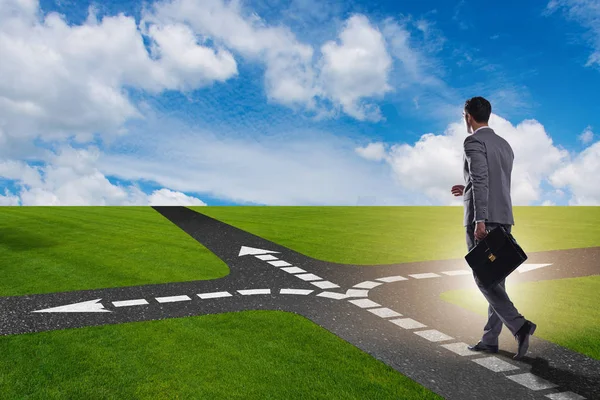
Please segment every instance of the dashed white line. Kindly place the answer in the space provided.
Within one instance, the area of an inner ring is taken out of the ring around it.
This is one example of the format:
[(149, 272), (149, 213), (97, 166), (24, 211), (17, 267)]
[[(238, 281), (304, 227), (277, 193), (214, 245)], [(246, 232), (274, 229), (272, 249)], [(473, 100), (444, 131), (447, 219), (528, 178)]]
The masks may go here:
[(416, 279), (423, 279), (430, 278), (441, 277), (440, 275), (433, 273), (422, 273), (418, 274), (414, 274), (408, 275)]
[(349, 297), (367, 297), (368, 295), (368, 290), (360, 289), (349, 289), (346, 291), (346, 295)]
[(156, 300), (160, 303), (169, 303), (173, 302), (190, 301), (191, 299), (190, 297), (186, 295), (181, 295), (183, 296), (178, 296), (160, 297), (156, 297)]
[(436, 330), (432, 329), (431, 330), (419, 331), (413, 332), (416, 334), (432, 342), (436, 342), (449, 340), (453, 340), (454, 338)]
[(293, 265), (285, 261), (281, 260), (276, 260), (278, 261), (268, 261), (268, 263), (274, 266), (278, 267), (289, 266)]
[(335, 288), (339, 288), (340, 286), (329, 281), (314, 281), (310, 283), (322, 289), (328, 289)]
[(575, 393), (573, 392), (568, 391), (564, 392), (548, 394), (544, 397), (547, 397), (553, 400), (582, 400), (586, 399), (586, 398)]
[(557, 387), (559, 386), (531, 373), (524, 373), (515, 375), (507, 376), (507, 378), (512, 380), (534, 391), (548, 389)]
[(283, 267), (285, 268), (281, 268), (281, 270), (293, 274), (301, 273), (305, 273), (306, 271), (298, 267)]
[(316, 295), (320, 297), (325, 297), (334, 299), (338, 300), (345, 299), (347, 296), (344, 294), (333, 292), (326, 291), (318, 294)]
[(281, 289), (280, 292), (280, 294), (292, 294), (303, 295), (307, 295), (314, 291), (315, 290), (307, 289)]
[(144, 299), (133, 299), (135, 300), (116, 301), (111, 303), (116, 307), (122, 307), (140, 305), (145, 305), (149, 303)]
[(313, 274), (309, 273), (305, 274), (295, 275), (297, 277), (305, 281), (309, 281), (322, 280), (322, 278)]
[(472, 271), (468, 270), (455, 270), (451, 271), (443, 271), (442, 273), (450, 276), (463, 275), (472, 275)]
[(269, 294), (271, 293), (270, 289), (249, 289), (245, 290), (238, 290), (238, 294), (239, 293), (243, 295), (250, 295), (265, 294)]
[(402, 314), (388, 308), (383, 307), (381, 308), (376, 308), (368, 309), (370, 312), (378, 316), (383, 318), (398, 317), (402, 316)]
[(354, 285), (355, 288), (366, 289), (371, 289), (375, 287), (384, 284), (380, 282), (365, 281), (358, 284)]
[(376, 280), (383, 282), (388, 283), (405, 280), (407, 280), (409, 279), (402, 276), (388, 276), (390, 277), (377, 278)]
[(362, 308), (377, 307), (381, 307), (381, 305), (368, 299), (360, 299), (356, 300), (349, 300), (349, 302)]
[(272, 255), (268, 255), (269, 254), (265, 255), (255, 255), (255, 257), (259, 259), (264, 261), (271, 260), (278, 260), (278, 258)]
[(402, 319), (388, 320), (391, 322), (405, 329), (415, 329), (425, 327), (427, 326), (423, 324), (410, 318), (400, 318)]
[(494, 372), (501, 372), (506, 371), (517, 370), (520, 368), (516, 366), (493, 356), (489, 357), (485, 357), (471, 360), (471, 361), (476, 363), (489, 369)]
[(441, 345), (441, 347), (443, 347), (459, 355), (463, 356), (467, 356), (481, 354), (480, 352), (474, 351), (468, 349), (468, 344), (466, 343), (461, 342), (457, 343), (454, 343)]
[(205, 299), (218, 298), (225, 297), (229, 297), (233, 295), (226, 291), (224, 292), (214, 292), (197, 294), (200, 298)]

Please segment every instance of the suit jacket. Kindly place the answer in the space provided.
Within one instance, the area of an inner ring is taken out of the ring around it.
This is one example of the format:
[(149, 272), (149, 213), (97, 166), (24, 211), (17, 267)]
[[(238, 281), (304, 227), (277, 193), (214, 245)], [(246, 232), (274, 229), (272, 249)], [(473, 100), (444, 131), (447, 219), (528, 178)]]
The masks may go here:
[(514, 225), (511, 196), (511, 178), (514, 156), (513, 150), (508, 142), (497, 134), (489, 127), (485, 127), (470, 135), (464, 141), (464, 176), (465, 180), (464, 199), (464, 226), (468, 226), (479, 220), (496, 223)]

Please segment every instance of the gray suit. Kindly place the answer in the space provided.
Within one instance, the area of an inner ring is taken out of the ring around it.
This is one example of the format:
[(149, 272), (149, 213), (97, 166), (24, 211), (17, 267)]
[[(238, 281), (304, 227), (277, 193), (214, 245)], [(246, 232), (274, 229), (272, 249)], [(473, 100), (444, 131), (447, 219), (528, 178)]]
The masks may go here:
[(464, 226), (468, 226), (478, 220), (503, 224), (514, 225), (510, 191), (511, 187), (511, 175), (513, 164), (514, 154), (510, 145), (506, 140), (498, 135), (490, 127), (484, 127), (466, 138), (464, 142), (464, 176), (465, 180), (464, 199)]
[[(511, 177), (514, 155), (511, 147), (507, 141), (498, 135), (490, 127), (485, 127), (468, 136), (464, 141), (464, 175), (465, 179), (464, 200), (464, 225), (466, 229), (467, 246), (469, 251), (477, 244), (474, 234), (474, 229), (477, 221), (484, 221), (488, 231), (501, 224), (510, 232), (514, 222), (510, 192), (511, 186)], [(509, 298), (505, 290), (505, 279), (496, 286), (486, 290), (480, 283), (474, 274), (476, 284), (489, 303), (488, 312), (488, 320), (481, 340), (484, 344), (497, 346), (503, 322), (514, 336), (525, 322), (525, 318), (519, 313)]]

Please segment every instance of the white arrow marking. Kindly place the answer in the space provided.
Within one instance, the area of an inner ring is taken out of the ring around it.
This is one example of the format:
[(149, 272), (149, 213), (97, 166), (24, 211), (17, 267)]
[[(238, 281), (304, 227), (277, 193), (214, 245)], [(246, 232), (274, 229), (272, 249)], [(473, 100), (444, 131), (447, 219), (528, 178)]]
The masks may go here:
[(545, 267), (553, 264), (550, 264), (552, 263), (548, 264), (523, 264), (516, 269), (521, 273), (527, 272), (533, 270)]
[(33, 311), (34, 312), (110, 312), (110, 310), (106, 310), (101, 303), (97, 303), (102, 299), (93, 300), (77, 303), (46, 309)]
[(280, 252), (249, 247), (245, 246), (241, 246), (241, 248), (238, 256), (249, 255), (257, 255), (271, 253), (278, 253)]

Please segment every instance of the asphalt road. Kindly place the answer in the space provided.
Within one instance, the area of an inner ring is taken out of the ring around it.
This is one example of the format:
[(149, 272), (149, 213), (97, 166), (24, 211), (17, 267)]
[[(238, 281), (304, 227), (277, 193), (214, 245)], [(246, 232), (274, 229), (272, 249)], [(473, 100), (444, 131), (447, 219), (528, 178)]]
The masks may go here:
[[(449, 260), (376, 266), (360, 266), (331, 263), (314, 259), (185, 207), (152, 207), (222, 259), (230, 267), (230, 274), (222, 279), (10, 297), (0, 297), (0, 336), (52, 330), (249, 310), (282, 310), (302, 315), (447, 399), (600, 399), (600, 362), (533, 336), (527, 356), (519, 361), (512, 360), (518, 345), (505, 327), (500, 337), (500, 352), (494, 355), (470, 352), (465, 346), (479, 341), (486, 318), (441, 300), (438, 295), (447, 290), (476, 287), (465, 260)], [(518, 276), (518, 281), (534, 281), (600, 274), (600, 247), (592, 248), (533, 253), (522, 267), (507, 279), (507, 287)]]

